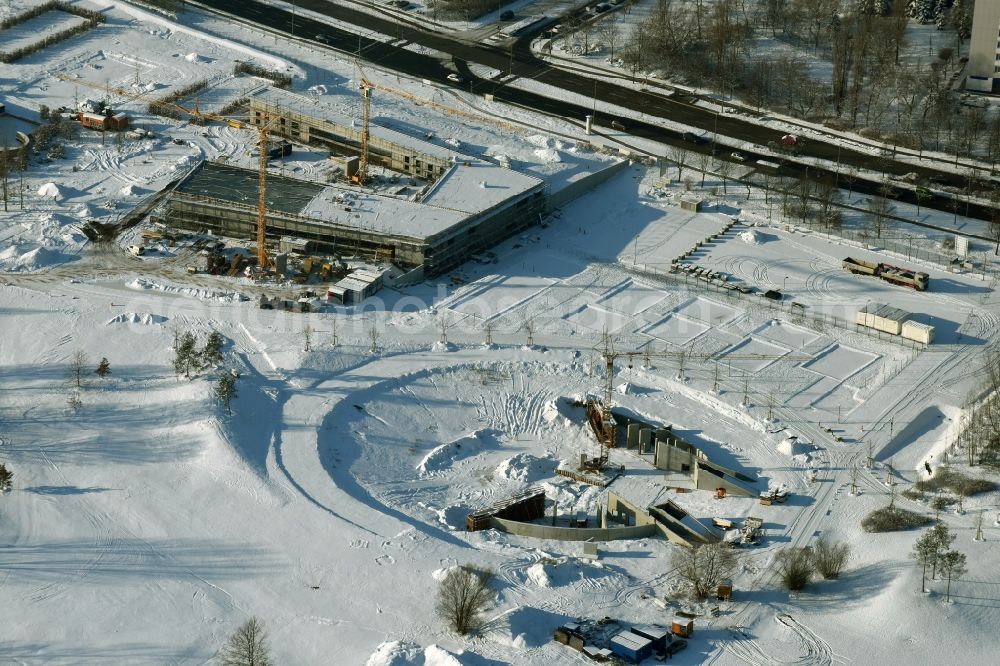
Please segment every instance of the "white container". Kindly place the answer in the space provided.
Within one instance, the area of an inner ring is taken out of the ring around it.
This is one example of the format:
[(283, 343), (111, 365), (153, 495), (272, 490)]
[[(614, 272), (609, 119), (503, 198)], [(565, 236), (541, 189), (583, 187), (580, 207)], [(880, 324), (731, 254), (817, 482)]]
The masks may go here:
[(933, 342), (935, 330), (933, 326), (914, 321), (907, 321), (902, 324), (901, 337), (925, 344), (929, 344)]

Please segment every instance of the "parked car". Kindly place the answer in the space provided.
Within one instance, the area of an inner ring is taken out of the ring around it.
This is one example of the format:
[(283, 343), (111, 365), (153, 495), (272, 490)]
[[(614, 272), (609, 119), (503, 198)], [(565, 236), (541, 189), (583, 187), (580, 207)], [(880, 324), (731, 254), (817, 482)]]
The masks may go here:
[(734, 160), (742, 162), (746, 160), (746, 156), (738, 151), (735, 151), (731, 153), (730, 157)]
[(330, 44), (332, 41), (330, 37), (324, 34), (316, 34), (314, 40), (326, 44)]
[(461, 84), (464, 80), (458, 73), (452, 73), (447, 75), (447, 79), (452, 82)]
[(706, 143), (707, 140), (703, 137), (699, 135), (692, 132), (684, 132), (682, 135), (682, 139), (687, 142), (697, 144), (701, 144)]
[(514, 17), (514, 12), (510, 10), (506, 10), (501, 13), (499, 17), (501, 21), (511, 21)]
[(616, 130), (621, 131), (625, 131), (625, 127), (623, 123), (618, 120), (613, 120), (611, 123), (611, 127)]

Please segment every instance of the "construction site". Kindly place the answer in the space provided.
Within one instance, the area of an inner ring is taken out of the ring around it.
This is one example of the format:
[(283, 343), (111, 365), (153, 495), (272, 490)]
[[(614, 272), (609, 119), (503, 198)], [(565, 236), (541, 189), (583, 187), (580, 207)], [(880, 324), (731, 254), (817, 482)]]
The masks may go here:
[[(409, 77), (328, 45), (313, 10), (294, 6), (296, 30), (286, 38), (191, 7), (171, 18), (116, 0), (93, 26), (42, 0), (14, 0), (13, 10), (31, 14), (0, 29), (1, 52), (39, 49), (11, 63), (0, 118), (15, 157), (32, 132), (28, 167), (10, 167), (0, 246), (1, 461), (15, 472), (12, 487), (0, 490), (4, 655), (19, 663), (214, 662), (232, 632), (254, 614), (267, 624), (277, 663), (340, 661), (378, 666), (576, 665), (580, 660), (740, 664), (947, 658), (957, 636), (998, 624), (988, 581), (1000, 539), (982, 515), (997, 503), (996, 490), (963, 497), (941, 514), (969, 555), (970, 574), (953, 582), (926, 580), (909, 557), (918, 529), (882, 536), (861, 528), (865, 517), (890, 505), (928, 517), (944, 489), (915, 492), (941, 468), (979, 482), (989, 473), (956, 444), (1000, 329), (996, 274), (939, 258), (937, 229), (953, 223), (968, 257), (994, 256), (974, 218), (923, 207), (924, 235), (885, 219), (882, 238), (846, 236), (861, 226), (866, 203), (842, 181), (841, 228), (799, 221), (781, 205), (794, 183), (767, 171), (765, 146), (721, 132), (712, 141), (748, 156), (726, 169), (674, 119), (663, 122), (664, 138), (635, 129), (645, 121), (581, 89), (574, 103), (595, 115), (561, 116), (510, 103), (491, 90), (556, 101), (567, 92), (521, 71), (444, 57), (425, 77)], [(478, 634), (461, 636), (436, 614), (436, 597), (453, 571), (493, 571), (489, 608)], [(789, 594), (774, 575), (776, 558), (828, 536), (854, 550), (840, 579), (812, 577), (804, 594)], [(738, 556), (738, 566), (696, 599), (678, 561), (702, 548)], [(910, 625), (943, 627), (904, 645), (861, 645), (850, 625), (890, 632), (902, 607)], [(649, 84), (611, 64), (606, 74), (637, 90)], [(386, 48), (425, 49), (397, 33), (379, 36)], [(899, 218), (918, 214), (899, 200)]]

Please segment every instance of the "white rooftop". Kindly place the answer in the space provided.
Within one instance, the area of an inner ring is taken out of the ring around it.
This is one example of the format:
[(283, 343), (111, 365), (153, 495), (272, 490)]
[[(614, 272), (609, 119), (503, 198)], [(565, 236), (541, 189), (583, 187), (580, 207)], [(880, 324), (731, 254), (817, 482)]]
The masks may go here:
[(389, 234), (425, 238), (444, 231), (468, 217), (467, 213), (438, 208), (405, 199), (372, 193), (359, 189), (334, 186), (328, 186), (313, 198), (302, 211), (301, 215), (324, 221)]
[(472, 214), (491, 208), (542, 183), (540, 179), (484, 161), (469, 158), (457, 162), (439, 179), (422, 199), (422, 203)]

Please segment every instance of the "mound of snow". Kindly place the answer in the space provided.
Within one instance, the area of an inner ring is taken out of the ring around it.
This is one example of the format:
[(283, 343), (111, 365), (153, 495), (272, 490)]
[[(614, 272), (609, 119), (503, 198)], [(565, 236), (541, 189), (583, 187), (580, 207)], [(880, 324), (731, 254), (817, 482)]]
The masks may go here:
[(432, 350), (436, 352), (448, 352), (455, 351), (456, 347), (452, 343), (437, 341), (432, 345)]
[(420, 462), (416, 467), (421, 476), (427, 475), (447, 468), (457, 460), (477, 453), (484, 448), (496, 443), (496, 438), (492, 431), (486, 430), (481, 430), (453, 441), (439, 445), (430, 451)]
[(761, 241), (759, 235), (753, 229), (749, 229), (744, 231), (739, 234), (740, 239), (744, 242), (751, 245), (759, 245)]
[(134, 196), (141, 193), (141, 189), (134, 184), (129, 183), (120, 189), (120, 194), (127, 197), (130, 196)]
[(520, 453), (510, 458), (505, 460), (498, 464), (494, 471), (494, 476), (513, 481), (519, 481), (527, 483), (533, 483), (551, 476), (555, 470), (554, 462), (550, 459), (539, 458), (527, 453)]
[(457, 659), (455, 655), (435, 645), (431, 645), (426, 648), (421, 648), (414, 643), (393, 641), (380, 644), (366, 662), (365, 666), (462, 666), (462, 662)]
[(75, 209), (74, 214), (77, 217), (81, 219), (86, 219), (92, 216), (92, 212), (90, 208), (87, 204), (81, 204)]
[(535, 585), (541, 588), (547, 588), (551, 587), (551, 581), (545, 569), (545, 565), (540, 562), (529, 567), (526, 571), (527, 579)]
[(167, 318), (159, 315), (155, 315), (148, 313), (122, 312), (106, 322), (109, 325), (123, 323), (149, 325), (160, 324), (168, 320)]
[(62, 193), (58, 186), (52, 182), (48, 182), (41, 186), (37, 191), (37, 195), (41, 197), (50, 198), (57, 200), (62, 198)]
[(61, 254), (41, 247), (19, 254), (17, 247), (11, 247), (0, 253), (0, 268), (5, 271), (16, 272), (27, 272), (36, 271), (56, 263), (61, 258)]
[(328, 90), (327, 86), (321, 84), (319, 85), (310, 86), (306, 91), (308, 94), (319, 95), (323, 95), (327, 94)]
[(780, 442), (776, 447), (779, 453), (789, 456), (801, 455), (805, 449), (802, 443), (798, 441), (797, 437), (793, 436), (789, 436)]
[(197, 62), (201, 60), (201, 58), (199, 54), (195, 52), (192, 52), (185, 55), (184, 59), (189, 62)]
[(557, 163), (561, 162), (561, 158), (559, 154), (555, 149), (549, 148), (538, 148), (533, 151), (534, 155), (543, 163)]
[(531, 144), (539, 148), (551, 148), (554, 144), (552, 138), (538, 134), (527, 136), (526, 141)]

